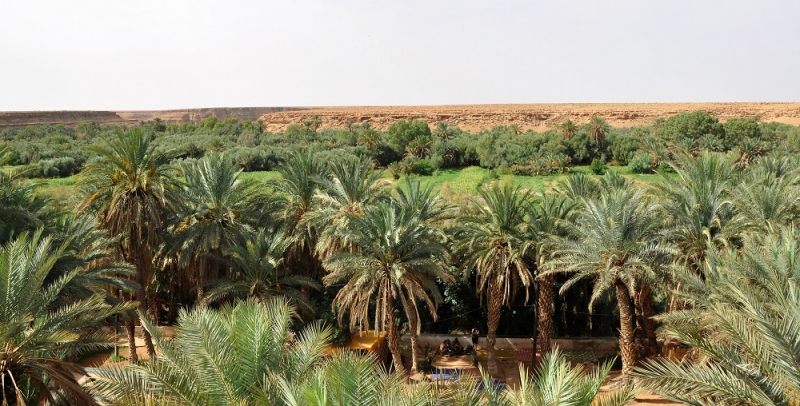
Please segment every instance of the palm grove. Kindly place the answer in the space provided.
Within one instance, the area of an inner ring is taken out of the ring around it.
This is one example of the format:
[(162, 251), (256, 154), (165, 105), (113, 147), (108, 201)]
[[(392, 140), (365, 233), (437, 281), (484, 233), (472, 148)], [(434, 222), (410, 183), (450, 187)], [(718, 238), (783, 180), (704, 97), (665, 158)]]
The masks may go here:
[[(419, 386), (410, 391), (402, 385), (401, 332), (410, 335), (411, 372), (417, 371), (419, 351), (416, 343), (423, 319), (436, 318), (448, 288), (466, 280), (487, 311), (488, 373), (498, 372), (494, 346), (503, 310), (520, 303), (537, 307), (538, 342), (544, 354), (552, 351), (556, 301), (580, 297), (589, 310), (602, 303), (615, 310), (623, 376), (638, 386), (689, 403), (705, 400), (713, 404), (786, 404), (800, 389), (797, 265), (798, 160), (776, 148), (770, 156), (749, 152), (722, 136), (731, 153), (716, 152), (708, 135), (667, 136), (658, 164), (665, 172), (662, 180), (653, 185), (638, 184), (611, 171), (599, 177), (568, 175), (553, 188), (536, 193), (500, 181), (485, 185), (466, 203), (454, 205), (413, 179), (394, 184), (383, 178), (374, 161), (347, 154), (336, 158), (309, 148), (290, 153), (278, 167), (280, 176), (264, 184), (242, 180), (236, 162), (223, 152), (178, 163), (153, 132), (140, 128), (119, 132), (96, 145), (79, 178), (80, 205), (74, 210), (50, 204), (16, 171), (1, 173), (0, 323), (6, 344), (1, 367), (4, 403), (147, 404), (376, 404), (368, 399), (411, 398), (415, 404), (433, 404), (442, 398), (455, 399), (475, 391)], [(334, 325), (386, 331), (396, 375), (381, 372), (372, 361), (344, 355), (324, 362), (320, 348), (332, 340)], [(132, 367), (99, 371), (83, 386), (75, 380), (83, 371), (73, 363), (83, 355), (109, 345), (101, 327), (120, 320), (127, 330)], [(697, 350), (696, 363), (675, 364), (659, 359), (637, 363), (643, 356), (655, 354), (658, 324), (661, 336), (685, 342)], [(487, 393), (482, 400), (518, 404), (542, 396), (541, 404), (559, 404), (544, 393), (545, 372), (537, 382), (508, 393)], [(149, 360), (136, 364), (135, 325), (142, 324)], [(602, 122), (586, 130), (597, 149), (608, 148)], [(160, 321), (179, 324), (175, 340), (162, 339), (154, 325)], [(543, 370), (553, 374), (566, 367), (558, 356), (547, 358)], [(282, 351), (290, 329), (301, 329), (292, 352)], [(362, 372), (346, 378), (375, 383), (368, 390), (342, 377), (355, 370)], [(584, 396), (590, 403), (599, 388), (587, 381)], [(412, 157), (426, 148), (411, 141), (406, 146)], [(574, 139), (575, 125), (563, 125), (564, 139)], [(603, 400), (624, 404), (629, 391)], [(331, 295), (324, 310), (315, 298)], [(569, 382), (580, 388), (580, 373)]]

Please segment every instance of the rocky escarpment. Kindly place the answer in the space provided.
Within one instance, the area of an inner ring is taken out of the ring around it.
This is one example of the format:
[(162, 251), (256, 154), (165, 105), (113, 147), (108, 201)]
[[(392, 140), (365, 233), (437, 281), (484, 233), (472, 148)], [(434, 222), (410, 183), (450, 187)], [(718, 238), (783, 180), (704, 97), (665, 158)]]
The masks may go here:
[(606, 104), (541, 104), (485, 105), (416, 106), (314, 108), (298, 111), (288, 111), (265, 114), (261, 117), (269, 131), (283, 131), (288, 125), (318, 119), (322, 128), (344, 128), (348, 122), (356, 124), (368, 122), (374, 127), (384, 130), (399, 119), (421, 119), (433, 125), (442, 122), (471, 131), (478, 131), (500, 125), (517, 125), (522, 130), (532, 129), (538, 131), (550, 129), (569, 119), (579, 124), (587, 122), (594, 114), (603, 117), (611, 125), (617, 127), (627, 127), (652, 124), (657, 118), (666, 118), (679, 113), (700, 110), (706, 111), (723, 121), (736, 117), (757, 117), (764, 121), (773, 121), (796, 125), (800, 125), (800, 103), (610, 103)]
[(248, 120), (255, 121), (265, 114), (279, 112), (295, 111), (305, 109), (301, 107), (243, 107), (231, 108), (224, 107), (220, 108), (210, 108), (138, 111), (40, 111), (18, 112), (0, 112), (0, 128), (23, 128), (30, 125), (57, 125), (74, 126), (83, 122), (95, 122), (99, 124), (111, 124), (134, 125), (142, 121), (148, 121), (158, 118), (165, 123), (179, 124), (184, 123), (196, 123), (205, 118), (213, 115), (222, 120), (232, 117), (236, 118), (240, 121)]
[(235, 108), (220, 107), (216, 108), (178, 109), (175, 110), (145, 111), (121, 111), (116, 114), (126, 119), (136, 121), (148, 121), (157, 118), (161, 119), (163, 122), (176, 124), (185, 123), (196, 123), (205, 118), (213, 115), (222, 120), (232, 117), (242, 121), (248, 120), (255, 121), (265, 114), (280, 112), (295, 111), (306, 109), (299, 107), (239, 107)]
[(0, 112), (0, 128), (22, 128), (32, 125), (44, 125), (46, 124), (55, 125), (59, 124), (67, 126), (74, 126), (80, 123), (93, 121), (102, 124), (129, 124), (134, 123), (110, 111), (30, 111), (28, 112)]

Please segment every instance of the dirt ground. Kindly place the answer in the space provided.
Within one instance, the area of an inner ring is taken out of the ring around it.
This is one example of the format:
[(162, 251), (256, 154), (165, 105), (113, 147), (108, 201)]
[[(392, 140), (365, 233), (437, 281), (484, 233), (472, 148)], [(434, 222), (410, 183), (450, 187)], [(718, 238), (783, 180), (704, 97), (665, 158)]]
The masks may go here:
[(398, 119), (421, 119), (433, 126), (441, 122), (470, 131), (478, 131), (500, 125), (516, 125), (523, 131), (530, 129), (538, 131), (548, 130), (569, 119), (579, 124), (586, 123), (594, 114), (603, 117), (613, 127), (627, 127), (652, 124), (657, 118), (666, 118), (679, 113), (700, 110), (706, 111), (723, 121), (736, 117), (756, 117), (765, 122), (773, 121), (800, 126), (800, 103), (745, 103), (604, 103), (582, 104), (528, 104), (482, 105), (406, 106), (368, 107), (330, 107), (269, 113), (260, 116), (269, 131), (282, 131), (289, 125), (308, 121), (317, 116), (322, 128), (345, 128), (347, 121), (356, 124), (368, 121), (373, 127), (384, 130)]

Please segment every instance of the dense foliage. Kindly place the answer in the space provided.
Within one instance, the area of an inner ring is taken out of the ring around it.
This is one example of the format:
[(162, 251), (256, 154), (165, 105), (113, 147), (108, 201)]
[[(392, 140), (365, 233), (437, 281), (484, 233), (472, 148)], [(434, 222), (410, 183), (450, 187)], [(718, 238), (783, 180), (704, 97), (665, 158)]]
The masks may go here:
[[(690, 113), (656, 123), (652, 128), (614, 129), (598, 116), (585, 126), (565, 125), (545, 133), (522, 132), (511, 125), (472, 135), (441, 124), (431, 131), (423, 121), (399, 122), (385, 135), (365, 124), (334, 131), (320, 129), (317, 120), (291, 127), (283, 134), (266, 134), (259, 124), (206, 119), (198, 125), (170, 126), (153, 121), (123, 132), (91, 125), (55, 130), (84, 134), (63, 143), (63, 153), (80, 144), (85, 168), (78, 176), (79, 207), (57, 206), (36, 192), (22, 168), (0, 170), (0, 331), (5, 342), (1, 367), (4, 403), (143, 404), (353, 404), (341, 397), (354, 396), (391, 402), (412, 399), (414, 404), (435, 404), (439, 400), (473, 396), (476, 388), (443, 393), (430, 384), (402, 390), (401, 334), (409, 334), (412, 371), (417, 365), (417, 334), (438, 329), (448, 332), (478, 326), (488, 334), (488, 374), (499, 372), (493, 346), (498, 335), (514, 331), (537, 336), (545, 353), (552, 349), (550, 339), (557, 335), (618, 334), (625, 381), (635, 374), (652, 390), (689, 403), (710, 395), (719, 404), (785, 404), (798, 390), (797, 352), (796, 229), (800, 215), (800, 162), (793, 156), (796, 128), (744, 119), (721, 124), (705, 113)], [(543, 190), (526, 190), (490, 175), (466, 197), (411, 181), (395, 182), (381, 176), (383, 165), (410, 174), (422, 165), (480, 166), (552, 174), (557, 153), (582, 164), (595, 159), (599, 175), (571, 174)], [(520, 405), (567, 381), (582, 389), (574, 404), (591, 403), (603, 374), (583, 382), (554, 355), (535, 380), (526, 374), (520, 392), (484, 392), (477, 403)], [(386, 330), (396, 374), (381, 371), (372, 360), (344, 355), (324, 362), (318, 348), (356, 328)], [(111, 343), (100, 331), (110, 329), (123, 319), (131, 349), (130, 368), (95, 371), (87, 392), (77, 384), (77, 358)], [(240, 144), (275, 152), (269, 165), (280, 174), (265, 183), (244, 180)], [(637, 361), (658, 351), (658, 335), (695, 346), (695, 358), (680, 365), (657, 360), (634, 372)], [(617, 173), (605, 156), (641, 171), (663, 169), (654, 185), (643, 185)], [(136, 319), (143, 325), (148, 361), (136, 360)], [(4, 162), (21, 164), (15, 131), (10, 146), (0, 151)], [(343, 381), (342, 368), (358, 372), (373, 385), (350, 390), (358, 381)], [(157, 324), (179, 324), (177, 338), (167, 341), (158, 334)], [(556, 404), (570, 396), (563, 391), (560, 398), (540, 404)], [(625, 403), (626, 391), (609, 402)]]
[[(212, 116), (196, 124), (165, 124), (158, 120), (139, 123), (138, 128), (159, 140), (159, 149), (170, 152), (172, 159), (189, 161), (217, 152), (223, 152), (243, 171), (275, 170), (292, 152), (309, 148), (329, 157), (344, 155), (373, 160), (384, 168), (396, 163), (397, 172), (429, 175), (437, 169), (456, 168), (479, 165), (485, 168), (511, 170), (520, 175), (537, 175), (562, 172), (571, 165), (585, 165), (596, 159), (626, 165), (637, 157), (636, 172), (644, 171), (643, 156), (649, 156), (650, 172), (656, 169), (675, 148), (758, 154), (771, 150), (796, 151), (800, 146), (800, 130), (796, 126), (758, 121), (753, 118), (733, 118), (723, 124), (705, 111), (677, 114), (648, 126), (613, 128), (600, 117), (594, 117), (587, 123), (579, 125), (570, 121), (544, 132), (522, 131), (516, 126), (500, 126), (474, 133), (467, 132), (443, 122), (434, 125), (420, 120), (399, 120), (383, 131), (375, 129), (369, 122), (349, 124), (343, 129), (321, 128), (319, 120), (289, 125), (283, 133), (267, 132), (261, 122), (238, 122), (234, 117), (221, 121)], [(9, 165), (29, 165), (25, 177), (65, 177), (79, 172), (98, 155), (91, 146), (103, 144), (123, 128), (93, 123), (83, 123), (73, 127), (44, 125), (0, 130), (0, 142), (10, 146)]]

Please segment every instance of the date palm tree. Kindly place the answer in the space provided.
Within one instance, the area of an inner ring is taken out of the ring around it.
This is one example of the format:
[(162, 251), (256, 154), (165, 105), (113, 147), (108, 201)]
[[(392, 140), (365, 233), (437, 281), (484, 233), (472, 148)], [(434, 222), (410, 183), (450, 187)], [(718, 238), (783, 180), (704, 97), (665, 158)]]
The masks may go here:
[(434, 316), (441, 295), (436, 284), (437, 279), (447, 282), (453, 278), (446, 270), (447, 252), (441, 231), (422, 222), (414, 214), (396, 206), (381, 203), (351, 217), (341, 237), (344, 244), (353, 249), (340, 252), (326, 259), (323, 264), (329, 273), (323, 280), (326, 285), (345, 283), (334, 299), (334, 305), (338, 310), (339, 322), (349, 312), (351, 330), (357, 326), (369, 326), (369, 311), (372, 302), (375, 306), (374, 325), (376, 329), (387, 331), (387, 338), (396, 370), (403, 370), (395, 313), (395, 301), (400, 300), (406, 313), (414, 313), (413, 317), (418, 318), (416, 300), (423, 301)]
[(628, 377), (633, 370), (636, 359), (636, 348), (633, 340), (635, 316), (632, 299), (642, 283), (653, 278), (652, 274), (659, 272), (659, 267), (668, 262), (671, 251), (660, 242), (661, 225), (652, 214), (654, 204), (646, 198), (643, 189), (630, 185), (605, 191), (598, 198), (582, 199), (585, 209), (575, 221), (576, 233), (582, 236), (578, 240), (563, 240), (550, 265), (551, 270), (544, 273), (569, 272), (574, 274), (561, 288), (562, 293), (582, 279), (594, 280), (590, 306), (609, 289), (614, 289), (620, 315), (620, 352), (623, 365), (623, 375)]
[[(538, 272), (546, 270), (547, 263), (552, 260), (560, 240), (574, 237), (575, 228), (569, 226), (578, 213), (579, 204), (561, 194), (544, 194), (538, 204), (530, 205), (529, 226), (527, 231), (526, 244), (531, 245), (527, 255), (531, 256)], [(554, 334), (553, 323), (553, 317), (555, 310), (555, 274), (545, 274), (537, 277), (538, 287), (538, 341), (542, 354), (550, 352), (552, 348), (550, 341)]]
[(293, 335), (291, 331), (295, 310), (285, 299), (274, 298), (264, 303), (249, 300), (232, 305), (226, 304), (217, 310), (201, 307), (189, 312), (182, 309), (174, 336), (171, 340), (161, 339), (152, 323), (144, 323), (155, 337), (159, 350), (159, 358), (149, 363), (124, 367), (116, 366), (87, 370), (92, 378), (85, 387), (105, 405), (244, 405), (271, 405), (282, 404), (281, 379), (301, 383), (310, 376), (323, 358), (331, 331), (314, 324)]
[(590, 138), (594, 141), (596, 145), (601, 146), (605, 138), (610, 130), (610, 127), (606, 121), (606, 120), (599, 116), (594, 115), (596, 116), (592, 116), (588, 124), (588, 131)]
[(476, 271), (476, 289), (482, 298), (486, 297), (488, 304), (488, 323), (487, 340), (489, 373), (493, 375), (499, 374), (494, 348), (502, 307), (510, 305), (520, 283), (526, 289), (526, 302), (528, 298), (528, 287), (533, 283), (533, 276), (525, 261), (525, 233), (527, 208), (531, 203), (532, 195), (508, 184), (494, 184), (489, 188), (479, 190), (480, 200), (475, 200), (476, 212), (459, 219), (460, 226), (456, 232), (457, 250), (464, 258), (464, 272), (468, 274)]
[(209, 282), (210, 288), (199, 303), (206, 304), (228, 299), (245, 299), (249, 297), (264, 302), (275, 296), (284, 296), (295, 306), (307, 313), (313, 312), (307, 297), (299, 289), (318, 289), (320, 284), (308, 277), (296, 274), (284, 265), (284, 255), (292, 241), (282, 233), (260, 228), (252, 235), (247, 235), (227, 249), (224, 260), (232, 270), (230, 277)]
[(327, 178), (328, 172), (327, 166), (316, 158), (312, 150), (307, 149), (293, 153), (278, 170), (280, 177), (268, 182), (267, 186), (280, 193), (282, 200), (282, 218), (286, 229), (293, 241), (287, 253), (288, 264), (302, 273), (305, 269), (308, 275), (316, 276), (320, 273), (321, 265), (315, 255), (315, 249), (318, 236), (318, 229), (308, 218), (311, 212), (315, 210), (315, 196), (321, 191), (323, 181)]
[(699, 353), (698, 361), (677, 363), (666, 360), (649, 361), (635, 373), (643, 387), (670, 399), (688, 404), (705, 405), (795, 405), (800, 388), (800, 285), (800, 238), (795, 228), (782, 228), (764, 238), (747, 238), (743, 249), (709, 250), (701, 277), (690, 268), (681, 274), (683, 285), (680, 296), (691, 307), (660, 316), (665, 325), (663, 332), (666, 337), (676, 339), (690, 346)]
[[(690, 155), (683, 155), (670, 165), (676, 173), (677, 177), (664, 175), (661, 183), (655, 187), (659, 202), (658, 206), (666, 222), (665, 239), (679, 250), (681, 256), (677, 261), (701, 273), (708, 246), (719, 248), (736, 245), (746, 223), (744, 217), (736, 216), (735, 201), (732, 192), (738, 182), (736, 170), (731, 161), (721, 155), (705, 153), (696, 158)], [(667, 305), (670, 310), (678, 309), (681, 305), (673, 296)], [(672, 290), (676, 293), (680, 288), (678, 281), (672, 281)]]
[(452, 139), (455, 135), (456, 129), (445, 122), (439, 122), (433, 131), (433, 135), (437, 137), (442, 140), (446, 141)]
[[(135, 129), (119, 133), (105, 144), (91, 149), (101, 158), (88, 164), (78, 179), (78, 187), (84, 197), (79, 210), (91, 210), (96, 213), (100, 227), (108, 231), (110, 236), (118, 238), (120, 254), (124, 260), (136, 267), (136, 282), (140, 285), (135, 297), (140, 305), (140, 312), (147, 314), (150, 301), (158, 298), (148, 296), (148, 286), (153, 280), (153, 261), (154, 253), (163, 240), (167, 226), (167, 208), (169, 204), (174, 172), (168, 164), (170, 156), (160, 150), (151, 136), (140, 129)], [(138, 360), (135, 350), (134, 329), (135, 321), (132, 317), (127, 324), (131, 362)], [(156, 355), (149, 332), (145, 332), (144, 337), (148, 353), (152, 358)]]
[[(421, 222), (433, 225), (451, 217), (457, 206), (450, 204), (445, 204), (432, 185), (422, 186), (419, 181), (412, 181), (407, 179), (404, 185), (396, 189), (396, 195), (391, 202), (406, 213), (412, 213)], [(418, 337), (420, 333), (420, 327), (416, 300), (403, 301), (404, 308), (409, 321), (409, 331), (412, 357), (411, 368), (411, 374), (417, 373), (418, 357)], [(436, 319), (436, 313), (433, 318)]]
[(0, 384), (2, 388), (2, 405), (49, 404), (95, 405), (95, 400), (81, 388), (76, 380), (85, 373), (83, 369), (73, 362), (77, 356), (106, 347), (111, 338), (93, 328), (102, 320), (134, 308), (133, 303), (113, 306), (106, 303), (104, 294), (82, 295), (70, 300), (71, 292), (67, 291), (82, 276), (80, 268), (60, 269), (58, 278), (51, 277), (56, 264), (66, 268), (69, 242), (56, 246), (51, 237), (43, 237), (40, 231), (33, 235), (23, 234), (14, 241), (0, 247), (0, 335), (2, 339), (0, 370)]
[(316, 250), (318, 257), (323, 259), (343, 249), (340, 236), (347, 229), (351, 216), (363, 214), (368, 206), (376, 201), (385, 199), (383, 188), (385, 184), (381, 179), (381, 173), (373, 170), (371, 162), (352, 158), (343, 158), (329, 163), (330, 177), (321, 180), (322, 186), (314, 197), (315, 210), (311, 211), (306, 217), (304, 226), (319, 229)]
[(196, 287), (198, 301), (203, 297), (205, 282), (227, 276), (227, 265), (219, 258), (227, 248), (250, 233), (263, 217), (257, 202), (263, 203), (267, 200), (255, 187), (254, 183), (240, 179), (240, 171), (222, 154), (212, 154), (197, 162), (182, 165), (181, 169), (185, 179), (185, 184), (180, 193), (180, 204), (172, 231), (172, 246), (170, 251), (179, 255), (180, 265), (188, 270), (187, 279), (190, 286)]
[(570, 139), (574, 137), (578, 130), (578, 127), (572, 120), (568, 119), (562, 123), (558, 125), (558, 129), (561, 133), (564, 139)]
[(369, 150), (375, 150), (381, 143), (383, 139), (381, 133), (373, 128), (371, 126), (369, 122), (364, 122), (361, 126), (358, 131), (357, 143), (364, 146)]
[[(39, 194), (35, 193), (36, 183), (28, 182), (21, 177), (22, 173), (17, 171), (9, 171), (0, 169), (0, 207), (4, 208), (0, 212), (0, 243), (11, 241), (18, 233), (31, 232), (47, 224), (47, 220), (51, 218), (48, 209), (49, 199)], [(10, 149), (6, 146), (0, 146), (0, 168), (7, 162)]]
[(766, 157), (761, 159), (745, 173), (743, 181), (735, 187), (734, 199), (737, 215), (736, 221), (751, 232), (770, 234), (775, 233), (783, 225), (793, 224), (800, 216), (800, 199), (797, 188), (799, 167), (796, 161), (785, 158), (776, 158)]

